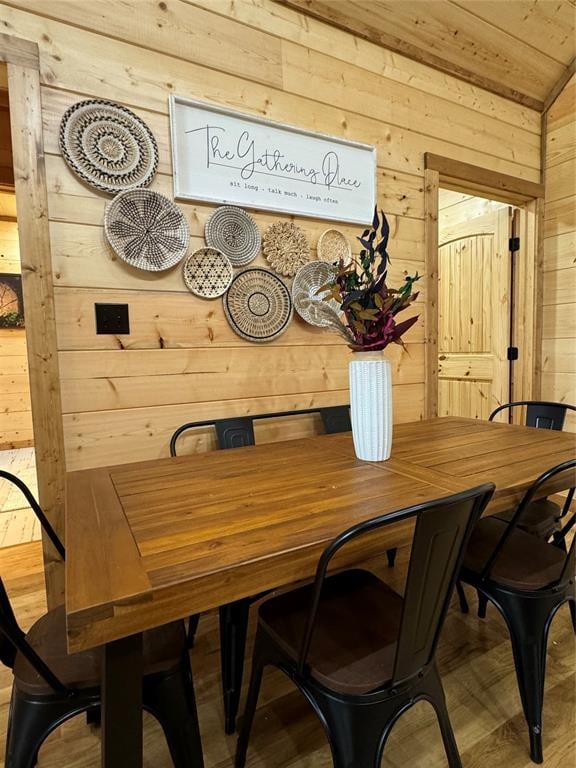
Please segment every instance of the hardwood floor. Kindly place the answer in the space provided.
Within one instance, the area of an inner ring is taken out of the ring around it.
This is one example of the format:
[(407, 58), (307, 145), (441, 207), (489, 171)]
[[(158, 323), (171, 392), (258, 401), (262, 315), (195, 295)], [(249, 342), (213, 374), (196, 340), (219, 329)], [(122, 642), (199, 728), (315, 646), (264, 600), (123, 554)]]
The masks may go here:
[[(6, 480), (0, 478), (0, 548), (8, 547), (39, 540), (41, 536), (41, 527), (33, 511), (27, 504), (25, 499), (17, 488)], [(37, 482), (34, 447), (0, 451), (0, 469), (10, 472), (23, 480), (37, 498)]]
[[(491, 606), (485, 622), (472, 615), (462, 617), (454, 601), (442, 635), (438, 657), (451, 717), (465, 768), (529, 768), (528, 739), (517, 690), (509, 642), (503, 622)], [(331, 768), (331, 759), (322, 728), (303, 699), (280, 673), (271, 670), (266, 674), (247, 765), (251, 768)], [(574, 727), (576, 705), (575, 645), (567, 606), (556, 617), (550, 630), (544, 720), (545, 768), (570, 768), (576, 764), (576, 731)], [(196, 646), (192, 655), (206, 768), (231, 768), (236, 738), (224, 736), (219, 684), (218, 627), (213, 615), (201, 619)], [(391, 734), (382, 764), (382, 768), (443, 768), (446, 764), (435, 719), (427, 704), (420, 703), (402, 717)], [(45, 608), (44, 587), (40, 543), (31, 543), (0, 551), (0, 571), (22, 626), (26, 629)], [(41, 750), (38, 768), (99, 768), (99, 730), (86, 726), (84, 718), (76, 718), (52, 735)], [(151, 717), (145, 714), (145, 768), (172, 768), (161, 730)], [(0, 671), (0, 736), (3, 750), (12, 674), (3, 667)], [(407, 556), (403, 551), (396, 569), (381, 572), (392, 583), (402, 580)], [(476, 602), (470, 594), (472, 609)]]

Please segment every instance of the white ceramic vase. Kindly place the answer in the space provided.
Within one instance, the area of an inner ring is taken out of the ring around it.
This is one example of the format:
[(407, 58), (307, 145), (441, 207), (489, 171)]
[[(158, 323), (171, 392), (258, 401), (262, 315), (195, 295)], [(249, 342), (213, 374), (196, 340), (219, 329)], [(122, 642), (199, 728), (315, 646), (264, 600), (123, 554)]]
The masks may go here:
[(355, 352), (349, 364), (350, 401), (353, 438), (356, 456), (364, 461), (386, 461), (390, 456), (392, 440), (392, 379), (390, 362), (384, 357), (383, 351), (376, 352)]

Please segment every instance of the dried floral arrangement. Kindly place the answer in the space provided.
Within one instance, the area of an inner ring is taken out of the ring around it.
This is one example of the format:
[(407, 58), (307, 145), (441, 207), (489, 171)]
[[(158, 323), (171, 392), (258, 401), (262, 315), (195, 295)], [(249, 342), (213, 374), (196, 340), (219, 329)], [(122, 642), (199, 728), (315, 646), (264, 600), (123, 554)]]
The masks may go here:
[(346, 339), (350, 348), (355, 351), (381, 351), (391, 343), (403, 344), (401, 337), (419, 320), (417, 315), (398, 323), (395, 317), (414, 302), (419, 294), (413, 292), (414, 283), (421, 278), (417, 273), (412, 277), (407, 275), (403, 284), (399, 289), (386, 285), (387, 269), (391, 259), (387, 251), (390, 229), (385, 214), (381, 210), (381, 219), (376, 208), (372, 226), (364, 231), (358, 239), (362, 247), (359, 258), (346, 263), (340, 259), (334, 281), (321, 286), (317, 293), (326, 301), (335, 300), (339, 305), (344, 318), (334, 318), (332, 311), (326, 313), (331, 315), (330, 327)]

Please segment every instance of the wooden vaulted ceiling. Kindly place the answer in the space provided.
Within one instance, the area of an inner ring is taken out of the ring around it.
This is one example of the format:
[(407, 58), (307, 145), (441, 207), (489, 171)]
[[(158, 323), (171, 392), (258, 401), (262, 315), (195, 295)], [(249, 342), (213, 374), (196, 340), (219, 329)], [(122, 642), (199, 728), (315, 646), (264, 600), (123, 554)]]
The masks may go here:
[(297, 9), (388, 48), (535, 109), (542, 111), (573, 71), (576, 43), (576, 0), (280, 0), (283, 4)]

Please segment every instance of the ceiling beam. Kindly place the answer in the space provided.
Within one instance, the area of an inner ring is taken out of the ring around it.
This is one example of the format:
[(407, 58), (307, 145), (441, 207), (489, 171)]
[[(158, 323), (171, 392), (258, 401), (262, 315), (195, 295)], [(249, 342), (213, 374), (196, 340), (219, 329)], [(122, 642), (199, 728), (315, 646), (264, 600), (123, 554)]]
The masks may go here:
[(426, 51), (395, 36), (374, 27), (368, 26), (351, 17), (342, 16), (335, 6), (321, 0), (275, 0), (280, 4), (324, 22), (421, 63), (470, 83), (483, 89), (540, 112), (545, 108), (543, 102), (476, 73)]
[(564, 88), (576, 71), (576, 58), (570, 62), (563, 74), (556, 83), (546, 98), (543, 107), (542, 111), (547, 112), (558, 97)]

